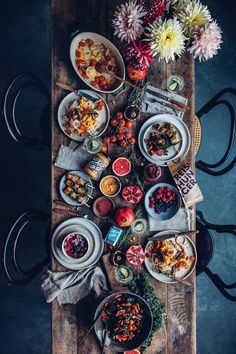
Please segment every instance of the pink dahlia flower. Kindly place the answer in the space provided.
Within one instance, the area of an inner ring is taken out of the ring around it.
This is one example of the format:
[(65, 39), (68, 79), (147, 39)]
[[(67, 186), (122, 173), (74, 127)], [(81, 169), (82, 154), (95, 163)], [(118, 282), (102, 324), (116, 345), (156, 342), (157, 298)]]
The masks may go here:
[(208, 60), (208, 59), (213, 57), (217, 53), (220, 48), (220, 44), (222, 43), (222, 32), (220, 28), (216, 22), (206, 23), (203, 27), (197, 27), (194, 32), (192, 45), (189, 49), (189, 52), (193, 54), (194, 58), (199, 58), (200, 61)]

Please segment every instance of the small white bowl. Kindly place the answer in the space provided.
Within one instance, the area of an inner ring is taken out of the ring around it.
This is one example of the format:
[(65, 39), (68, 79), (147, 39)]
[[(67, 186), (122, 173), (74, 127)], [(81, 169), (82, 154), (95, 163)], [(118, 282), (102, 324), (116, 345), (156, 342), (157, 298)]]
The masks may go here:
[[(100, 182), (99, 186), (101, 193), (107, 197), (112, 198), (116, 196), (120, 193), (121, 189), (121, 182), (119, 178), (117, 176), (113, 175), (108, 175), (104, 177), (103, 177), (101, 181)], [(103, 191), (101, 186), (103, 181), (107, 178), (110, 177), (111, 177), (115, 179), (115, 181), (116, 179), (119, 185), (117, 192), (113, 195), (111, 195), (107, 194)]]
[[(85, 256), (89, 251), (90, 247), (90, 243), (87, 237), (83, 234), (79, 232), (75, 231), (75, 232), (70, 233), (67, 235), (65, 237), (62, 242), (62, 251), (65, 256), (66, 257), (70, 260), (72, 261), (79, 260), (83, 260), (83, 259)], [(65, 247), (65, 242), (71, 237), (76, 234), (77, 234), (83, 237), (87, 242), (87, 250), (85, 254), (81, 257), (77, 258), (69, 256), (66, 251), (64, 245)]]

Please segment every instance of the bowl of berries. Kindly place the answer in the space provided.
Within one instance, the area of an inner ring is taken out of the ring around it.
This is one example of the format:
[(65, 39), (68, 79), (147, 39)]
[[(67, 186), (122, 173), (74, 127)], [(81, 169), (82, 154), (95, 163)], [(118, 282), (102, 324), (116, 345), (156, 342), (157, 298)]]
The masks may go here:
[(165, 183), (158, 183), (149, 189), (145, 196), (145, 207), (149, 215), (156, 220), (163, 221), (168, 220), (175, 216), (180, 208), (181, 204), (181, 198), (179, 193), (177, 189), (172, 185)]
[(64, 239), (62, 243), (62, 250), (65, 256), (71, 260), (78, 260), (79, 258), (80, 262), (88, 252), (90, 247), (90, 245), (89, 241), (87, 237), (78, 232), (75, 232), (68, 234)]

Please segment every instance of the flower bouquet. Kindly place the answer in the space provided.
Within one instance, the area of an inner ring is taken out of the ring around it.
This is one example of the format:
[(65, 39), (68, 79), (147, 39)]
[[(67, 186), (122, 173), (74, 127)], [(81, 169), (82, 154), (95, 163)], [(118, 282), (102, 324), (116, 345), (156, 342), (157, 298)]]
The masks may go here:
[(146, 71), (155, 56), (168, 62), (175, 60), (186, 51), (190, 52), (194, 58), (203, 61), (213, 57), (218, 51), (222, 42), (222, 32), (216, 21), (213, 20), (208, 8), (198, 0), (130, 0), (119, 6), (114, 14), (113, 25), (114, 29), (114, 35), (118, 37), (123, 44), (123, 53), (128, 65), (128, 71), (133, 70)]

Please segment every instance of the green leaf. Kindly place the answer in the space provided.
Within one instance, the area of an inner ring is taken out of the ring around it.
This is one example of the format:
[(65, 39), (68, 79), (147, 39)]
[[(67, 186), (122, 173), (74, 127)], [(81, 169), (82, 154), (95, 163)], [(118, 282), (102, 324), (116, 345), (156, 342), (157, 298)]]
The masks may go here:
[(141, 296), (147, 302), (151, 309), (153, 314), (153, 327), (151, 333), (149, 337), (143, 344), (142, 349), (146, 350), (151, 343), (153, 336), (161, 327), (163, 319), (166, 317), (165, 310), (165, 305), (161, 302), (157, 296), (153, 287), (150, 281), (150, 277), (141, 273), (134, 276), (133, 280), (130, 284), (129, 287), (131, 291)]

